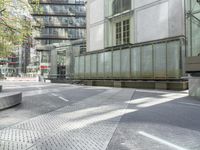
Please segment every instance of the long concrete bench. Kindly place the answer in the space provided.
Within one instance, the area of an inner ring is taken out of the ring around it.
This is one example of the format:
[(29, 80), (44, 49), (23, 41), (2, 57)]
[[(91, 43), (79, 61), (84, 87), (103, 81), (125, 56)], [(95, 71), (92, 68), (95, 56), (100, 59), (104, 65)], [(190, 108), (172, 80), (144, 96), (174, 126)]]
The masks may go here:
[(186, 72), (189, 73), (200, 73), (200, 56), (193, 56), (195, 57), (190, 57), (186, 58), (186, 66), (185, 64), (186, 68)]
[(7, 93), (0, 93), (0, 110), (14, 106), (20, 104), (22, 100), (22, 93), (12, 93), (14, 92), (10, 93), (9, 92)]

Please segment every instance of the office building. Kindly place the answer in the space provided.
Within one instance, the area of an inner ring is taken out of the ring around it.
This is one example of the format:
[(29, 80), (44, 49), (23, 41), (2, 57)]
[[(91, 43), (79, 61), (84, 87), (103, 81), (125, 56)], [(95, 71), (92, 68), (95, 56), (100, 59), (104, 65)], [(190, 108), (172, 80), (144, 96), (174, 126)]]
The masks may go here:
[(47, 74), (50, 72), (50, 68), (51, 66), (50, 61), (51, 49), (47, 49), (48, 45), (50, 45), (56, 43), (66, 43), (71, 41), (80, 39), (85, 38), (86, 21), (85, 20), (86, 16), (85, 11), (85, 2), (82, 0), (40, 0), (40, 4), (42, 8), (42, 13), (33, 14), (34, 17), (37, 21), (41, 23), (43, 27), (42, 26), (41, 30), (36, 32), (34, 36), (35, 36), (36, 44), (36, 50), (41, 52), (40, 55), (40, 66), (41, 74)]

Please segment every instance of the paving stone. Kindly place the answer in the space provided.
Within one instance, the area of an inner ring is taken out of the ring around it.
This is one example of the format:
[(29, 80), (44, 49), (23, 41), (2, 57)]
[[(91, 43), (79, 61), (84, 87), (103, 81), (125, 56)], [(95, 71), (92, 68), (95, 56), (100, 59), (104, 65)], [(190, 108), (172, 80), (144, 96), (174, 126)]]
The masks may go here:
[(41, 150), (105, 150), (119, 122), (122, 115), (124, 115), (127, 105), (126, 101), (131, 99), (133, 94), (134, 90), (115, 89), (111, 89), (104, 92), (94, 96), (92, 96), (72, 105), (64, 107), (55, 111), (45, 114), (15, 125), (9, 128), (0, 131), (0, 141), (4, 141), (13, 142), (18, 148), (21, 143), (26, 144), (26, 146), (22, 145), (20, 149)]
[(47, 133), (43, 132), (36, 131), (26, 130), (17, 129), (7, 128), (8, 129), (1, 130), (0, 133), (0, 140), (10, 141), (15, 142), (32, 143), (34, 143), (38, 140), (47, 135)]
[(25, 143), (14, 142), (8, 141), (2, 141), (1, 139), (0, 144), (0, 150), (24, 150), (31, 146), (31, 144)]

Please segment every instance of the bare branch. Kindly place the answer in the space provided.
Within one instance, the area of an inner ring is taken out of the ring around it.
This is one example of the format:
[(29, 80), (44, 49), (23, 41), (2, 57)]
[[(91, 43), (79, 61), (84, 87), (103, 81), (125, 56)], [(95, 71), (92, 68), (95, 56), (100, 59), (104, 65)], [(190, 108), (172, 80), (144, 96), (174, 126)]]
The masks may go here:
[(5, 8), (1, 10), (0, 9), (0, 14), (6, 10)]

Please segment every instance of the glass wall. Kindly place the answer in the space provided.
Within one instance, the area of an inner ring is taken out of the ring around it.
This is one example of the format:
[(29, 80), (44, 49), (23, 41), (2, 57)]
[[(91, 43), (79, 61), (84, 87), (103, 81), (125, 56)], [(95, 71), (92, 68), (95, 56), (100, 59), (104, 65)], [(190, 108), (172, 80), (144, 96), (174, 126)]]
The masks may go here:
[(71, 39), (72, 38), (79, 39), (84, 38), (85, 29), (78, 29), (62, 28), (43, 28), (41, 31), (41, 32), (40, 36), (43, 37), (47, 36), (48, 37), (59, 37), (64, 38), (68, 39), (67, 38)]
[(60, 0), (56, 1), (52, 0), (44, 0), (40, 2), (43, 9), (43, 13), (34, 15), (34, 17), (44, 26), (39, 30), (41, 31), (36, 31), (36, 32), (35, 36), (38, 44), (43, 45), (57, 43), (67, 42), (71, 40), (74, 40), (81, 39), (85, 38), (86, 23), (86, 19), (85, 15), (86, 11), (85, 9), (84, 0)]
[(85, 18), (83, 17), (78, 17), (80, 18), (74, 17), (63, 17), (55, 16), (57, 17), (53, 16), (41, 16), (37, 17), (37, 20), (44, 24), (55, 25), (66, 25), (70, 27), (85, 27), (86, 25)]
[(40, 2), (45, 3), (51, 3), (52, 2), (57, 3), (61, 3), (65, 4), (63, 3), (77, 4), (84, 4), (84, 0), (56, 0), (57, 1), (55, 2), (55, 0), (44, 0), (40, 0)]
[(43, 13), (49, 13), (47, 14), (57, 13), (61, 14), (63, 13), (67, 15), (69, 15), (84, 14), (85, 10), (85, 6), (79, 5), (75, 6), (77, 5), (53, 5), (48, 4), (44, 5), (43, 9)]
[(186, 0), (187, 12), (187, 30), (188, 44), (188, 48), (189, 52), (188, 56), (196, 56), (200, 55), (200, 2), (199, 2), (196, 0)]
[[(181, 47), (181, 42), (180, 38), (175, 40), (167, 40), (162, 42), (145, 44), (146, 45), (137, 46), (130, 48), (117, 50), (113, 50), (106, 52), (101, 52), (94, 54), (90, 54), (83, 56), (75, 57), (75, 78), (96, 79), (110, 79), (108, 78), (117, 79), (149, 79), (164, 80), (168, 79), (171, 80), (175, 79), (176, 80), (181, 78), (183, 74), (182, 67), (183, 67), (182, 58), (181, 60), (183, 54), (180, 52), (184, 50), (184, 47)], [(96, 62), (93, 60), (97, 60)]]

